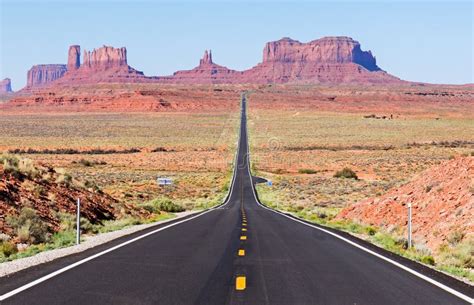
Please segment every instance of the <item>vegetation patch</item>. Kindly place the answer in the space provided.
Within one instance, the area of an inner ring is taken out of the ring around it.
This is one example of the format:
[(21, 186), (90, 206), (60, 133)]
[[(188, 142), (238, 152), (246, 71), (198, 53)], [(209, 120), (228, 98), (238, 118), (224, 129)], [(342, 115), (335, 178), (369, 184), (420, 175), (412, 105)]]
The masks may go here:
[(334, 175), (335, 178), (342, 178), (353, 179), (358, 180), (359, 179), (357, 175), (352, 169), (348, 168), (344, 168), (341, 170), (336, 172)]

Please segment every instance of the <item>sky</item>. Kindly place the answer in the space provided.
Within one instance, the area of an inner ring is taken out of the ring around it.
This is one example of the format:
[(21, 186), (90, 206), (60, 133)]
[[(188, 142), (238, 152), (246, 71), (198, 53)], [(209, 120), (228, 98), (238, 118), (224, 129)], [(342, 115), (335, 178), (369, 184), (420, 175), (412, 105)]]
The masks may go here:
[(214, 62), (238, 70), (248, 69), (262, 60), (262, 51), (266, 42), (288, 37), (304, 42), (327, 36), (349, 36), (360, 42), (362, 50), (371, 50), (382, 69), (405, 80), (449, 84), (473, 83), (473, 51), (474, 47), (473, 30), (473, 2), (431, 1), (414, 2), (410, 1), (343, 1), (221, 1), (120, 1), (116, 0), (88, 1), (46, 1), (0, 0), (0, 79), (11, 77), (13, 89), (18, 90), (26, 84), (26, 72), (33, 64), (66, 63), (69, 44), (79, 44), (84, 49), (90, 50), (105, 45), (117, 47), (127, 46), (128, 64), (148, 75), (168, 75), (177, 70), (190, 69), (197, 65), (205, 49), (212, 49)]

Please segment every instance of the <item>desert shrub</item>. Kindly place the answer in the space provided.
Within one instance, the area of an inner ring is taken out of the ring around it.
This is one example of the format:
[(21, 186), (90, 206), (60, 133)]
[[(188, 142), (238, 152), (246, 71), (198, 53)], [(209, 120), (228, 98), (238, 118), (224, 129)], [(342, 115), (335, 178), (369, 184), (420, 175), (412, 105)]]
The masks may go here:
[(62, 212), (58, 212), (56, 215), (60, 222), (60, 231), (71, 231), (75, 229), (75, 224), (76, 222), (75, 215), (68, 213)]
[(91, 167), (97, 165), (105, 165), (108, 163), (102, 160), (103, 161), (88, 160), (83, 158), (78, 161), (72, 161), (73, 164), (80, 164), (86, 167)]
[(377, 232), (378, 231), (374, 228), (369, 226), (370, 227), (366, 227), (365, 230), (366, 234), (370, 235), (371, 236), (375, 235)]
[(51, 243), (56, 247), (62, 247), (69, 246), (75, 244), (76, 240), (76, 235), (74, 231), (59, 231), (61, 232), (54, 233), (52, 237)]
[(9, 153), (20, 154), (65, 154), (69, 155), (76, 154), (124, 154), (137, 153), (141, 151), (140, 149), (136, 148), (125, 149), (121, 150), (113, 149), (104, 149), (96, 148), (82, 151), (80, 150), (68, 148), (52, 149), (46, 149), (40, 150), (30, 148), (26, 149), (13, 149), (8, 151)]
[(447, 237), (447, 241), (453, 246), (455, 246), (459, 243), (461, 242), (465, 235), (463, 232), (459, 231), (454, 231)]
[(313, 174), (317, 173), (317, 171), (312, 169), (302, 168), (304, 169), (300, 169), (299, 168), (298, 173), (303, 174)]
[(474, 268), (474, 238), (471, 238), (458, 244), (454, 247), (450, 247), (446, 244), (440, 248), (440, 256), (439, 260), (443, 265), (452, 267), (469, 268)]
[(9, 241), (5, 241), (0, 243), (0, 253), (1, 253), (6, 257), (8, 257), (18, 252), (17, 248), (15, 244)]
[(18, 178), (22, 176), (28, 177), (32, 179), (36, 178), (40, 175), (40, 171), (34, 164), (32, 160), (24, 158), (19, 158), (15, 156), (7, 154), (3, 154), (0, 158), (0, 163), (3, 163), (4, 171)]
[(420, 260), (422, 263), (434, 266), (435, 264), (435, 260), (432, 256), (428, 255), (424, 256), (423, 255), (420, 259)]
[(94, 165), (94, 162), (90, 161), (86, 159), (80, 159), (79, 162), (79, 164), (84, 165), (82, 166), (90, 167)]
[(334, 174), (334, 177), (339, 178), (345, 178), (358, 180), (358, 176), (357, 175), (352, 169), (348, 168), (343, 168), (342, 170), (338, 171)]
[(174, 213), (175, 212), (181, 212), (185, 210), (183, 207), (174, 203), (168, 198), (158, 198), (141, 205), (141, 207), (142, 207), (150, 212), (154, 213), (159, 212), (161, 211)]
[(19, 216), (7, 216), (6, 220), (8, 224), (12, 227), (17, 235), (21, 241), (34, 244), (41, 243), (45, 242), (49, 240), (50, 236), (49, 230), (47, 224), (37, 215), (35, 210), (31, 208), (26, 207), (21, 210)]
[(71, 175), (65, 172), (66, 171), (62, 169), (58, 169), (57, 171), (58, 175), (56, 179), (56, 183), (65, 185), (66, 186), (71, 186), (73, 181), (73, 179)]

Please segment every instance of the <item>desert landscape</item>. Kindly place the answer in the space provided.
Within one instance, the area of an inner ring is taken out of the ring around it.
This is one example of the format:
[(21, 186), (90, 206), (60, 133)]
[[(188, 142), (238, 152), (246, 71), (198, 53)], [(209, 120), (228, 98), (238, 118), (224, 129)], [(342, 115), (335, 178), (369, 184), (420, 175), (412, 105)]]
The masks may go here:
[[(272, 186), (261, 184), (257, 186), (260, 199), (271, 206), (292, 212), (308, 220), (353, 232), (384, 246), (390, 245), (392, 250), (467, 277), (472, 281), (473, 209), (472, 188), (473, 184), (472, 163), (474, 151), (473, 89), (468, 87), (444, 87), (404, 86), (383, 87), (273, 86), (265, 89), (250, 91), (248, 97), (250, 102), (249, 123), (253, 153), (252, 162), (255, 173), (272, 181)], [(413, 232), (416, 251), (406, 251), (407, 203), (415, 205)]]
[[(62, 52), (67, 62), (33, 64), (26, 74), (26, 86), (13, 92), (10, 77), (0, 82), (0, 264), (22, 263), (22, 259), (79, 244), (76, 232), (82, 232), (82, 241), (138, 225), (158, 227), (137, 240), (205, 215), (222, 213), (205, 225), (203, 220), (192, 229), (166, 237), (176, 243), (152, 253), (182, 259), (188, 266), (212, 270), (204, 282), (210, 287), (221, 280), (222, 264), (232, 265), (237, 291), (247, 289), (241, 275), (271, 262), (308, 261), (334, 246), (339, 251), (334, 259), (344, 257), (344, 265), (364, 257), (329, 242), (321, 232), (327, 229), (346, 243), (369, 244), (380, 255), (404, 264), (423, 274), (433, 272), (440, 281), (454, 281), (464, 292), (472, 288), (474, 282), (474, 84), (435, 84), (405, 80), (383, 70), (372, 51), (366, 51), (356, 39), (348, 36), (326, 36), (303, 42), (287, 37), (265, 43), (260, 59), (251, 67), (239, 70), (215, 63), (215, 51), (205, 50), (198, 62), (187, 70), (179, 70), (169, 75), (147, 75), (131, 65), (127, 54), (135, 50), (107, 45), (87, 50), (75, 43)], [(273, 253), (291, 253), (284, 245), (283, 250), (265, 252), (271, 243), (277, 247), (287, 232), (301, 233), (291, 241), (304, 244), (303, 239), (312, 245), (304, 250), (305, 260), (275, 256)], [(256, 246), (247, 249), (260, 264), (247, 266), (244, 260), (248, 228), (260, 228)], [(265, 214), (267, 209), (318, 230), (312, 234)], [(185, 253), (206, 254), (207, 259), (186, 260), (183, 253), (175, 254), (189, 237), (190, 244)], [(305, 251), (321, 242), (321, 253)], [(220, 257), (229, 253), (239, 253), (230, 262)], [(219, 264), (209, 264), (208, 253), (219, 259)], [(411, 231), (408, 228), (408, 206), (412, 207)], [(78, 199), (81, 203), (78, 226), (75, 219)], [(241, 235), (237, 247), (228, 236)], [(193, 300), (208, 301), (204, 292)], [(281, 269), (298, 280), (299, 273)], [(199, 239), (207, 247), (205, 252), (196, 244)], [(157, 265), (168, 267), (174, 264), (150, 263), (154, 269)], [(250, 290), (262, 284), (249, 281)], [(257, 219), (248, 227), (246, 212), (250, 219)], [(193, 269), (193, 275), (206, 273)], [(349, 301), (362, 304), (362, 298)], [(230, 226), (238, 225), (237, 231), (231, 231)], [(136, 241), (130, 238), (123, 246)]]

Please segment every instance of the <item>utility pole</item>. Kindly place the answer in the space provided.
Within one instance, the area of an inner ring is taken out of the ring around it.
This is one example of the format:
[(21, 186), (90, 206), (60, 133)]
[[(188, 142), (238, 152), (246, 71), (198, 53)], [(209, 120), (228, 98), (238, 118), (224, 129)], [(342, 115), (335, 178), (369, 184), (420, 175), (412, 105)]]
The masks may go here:
[(408, 203), (408, 248), (409, 250), (412, 246), (412, 204), (410, 203)]
[(79, 245), (80, 243), (80, 200), (78, 197), (77, 201), (76, 218), (76, 245)]

